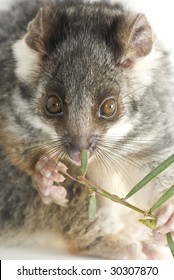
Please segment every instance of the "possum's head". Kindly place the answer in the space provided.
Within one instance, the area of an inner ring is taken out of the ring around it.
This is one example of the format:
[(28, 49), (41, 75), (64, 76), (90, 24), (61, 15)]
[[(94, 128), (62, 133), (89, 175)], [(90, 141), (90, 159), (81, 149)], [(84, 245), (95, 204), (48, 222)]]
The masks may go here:
[(25, 36), (14, 45), (13, 49), (16, 61), (16, 73), (22, 84), (32, 88), (31, 93), (21, 94), (16, 100), (21, 103), (19, 114), (23, 114), (26, 122), (35, 129), (42, 130), (54, 141), (54, 148), (50, 145), (51, 149), (73, 161), (78, 165), (82, 148), (90, 150), (91, 158), (100, 157), (100, 153), (107, 152), (107, 146), (113, 147), (113, 143), (129, 134), (134, 128), (138, 114), (136, 104), (152, 81), (152, 70), (154, 66), (153, 41), (151, 29), (144, 15), (125, 12), (113, 6), (93, 4), (94, 5), (81, 5), (65, 7), (45, 7), (40, 9), (36, 16), (29, 24)]

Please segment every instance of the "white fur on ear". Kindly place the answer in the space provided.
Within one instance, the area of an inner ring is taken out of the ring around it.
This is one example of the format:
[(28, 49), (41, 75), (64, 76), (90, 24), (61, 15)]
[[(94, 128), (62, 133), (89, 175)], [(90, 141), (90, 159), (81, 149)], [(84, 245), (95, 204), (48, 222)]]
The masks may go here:
[(15, 72), (19, 79), (24, 80), (28, 82), (35, 80), (40, 69), (39, 64), (39, 53), (29, 48), (25, 42), (25, 36), (23, 39), (19, 40), (14, 44), (12, 48), (14, 56), (16, 63), (16, 67)]

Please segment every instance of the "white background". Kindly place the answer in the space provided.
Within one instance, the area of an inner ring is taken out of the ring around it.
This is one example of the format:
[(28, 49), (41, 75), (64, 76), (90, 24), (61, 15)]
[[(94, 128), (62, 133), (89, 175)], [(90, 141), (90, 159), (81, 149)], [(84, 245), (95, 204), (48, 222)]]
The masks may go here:
[[(167, 49), (171, 51), (172, 56), (172, 60), (174, 63), (174, 30), (173, 32), (174, 26), (174, 1), (170, 0), (120, 0), (119, 2), (124, 2), (127, 6), (132, 8), (134, 10), (145, 13), (155, 31), (163, 42)], [(63, 259), (72, 258), (71, 256), (69, 257), (66, 253), (59, 252), (52, 250), (51, 251), (45, 250), (37, 250), (30, 248), (31, 249), (12, 248), (4, 249), (0, 248), (0, 259), (59, 259), (57, 258)], [(15, 0), (0, 0), (0, 9), (8, 9), (10, 5)], [(116, 2), (115, 0), (111, 2)], [(31, 0), (29, 1), (35, 1)]]

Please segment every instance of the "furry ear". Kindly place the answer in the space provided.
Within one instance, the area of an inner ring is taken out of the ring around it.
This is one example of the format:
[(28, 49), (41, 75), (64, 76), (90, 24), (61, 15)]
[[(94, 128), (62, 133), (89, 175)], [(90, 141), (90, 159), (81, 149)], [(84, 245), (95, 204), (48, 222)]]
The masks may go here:
[(48, 6), (44, 8), (40, 8), (40, 9), (35, 17), (28, 25), (27, 29), (27, 33), (24, 38), (25, 38), (25, 42), (29, 48), (30, 48), (38, 52), (45, 53), (45, 45), (44, 47), (45, 36), (47, 32), (48, 26), (48, 19), (51, 15), (50, 16), (51, 12)]
[(63, 40), (63, 29), (65, 21), (65, 14), (58, 11), (58, 9), (53, 9), (55, 8), (48, 6), (44, 6), (46, 7), (40, 8), (40, 9), (35, 17), (28, 25), (27, 29), (27, 33), (24, 38), (26, 43), (28, 47), (35, 51), (39, 52), (40, 54), (47, 55), (51, 53), (59, 42)]
[(50, 47), (50, 44), (47, 42), (50, 42), (52, 34), (52, 30), (54, 27), (53, 22), (55, 19), (56, 11), (55, 11), (51, 8), (48, 6), (43, 7), (45, 8), (40, 8), (40, 9), (35, 17), (28, 25), (27, 29), (27, 33), (24, 38), (25, 42), (29, 48), (40, 53), (40, 54), (47, 55), (55, 46)]
[[(113, 40), (115, 43), (120, 52), (121, 59), (121, 63), (126, 67), (131, 67), (137, 58), (143, 57), (149, 54), (151, 51), (153, 44), (153, 36), (151, 28), (146, 18), (143, 14), (139, 14), (135, 16), (129, 13), (126, 15), (124, 15), (115, 22), (112, 27)], [(115, 37), (114, 35), (115, 32)]]
[(141, 14), (139, 14), (135, 20), (132, 27), (132, 31), (129, 38), (128, 44), (129, 52), (133, 54), (131, 55), (135, 57), (140, 57), (145, 56), (150, 53), (153, 43), (153, 37), (151, 28), (145, 16)]
[(27, 31), (26, 35), (22, 39), (17, 41), (13, 46), (13, 52), (16, 63), (16, 67), (15, 71), (17, 75), (20, 79), (25, 80), (29, 83), (37, 80), (39, 75), (42, 64), (47, 57), (56, 47), (59, 43), (65, 39), (65, 35), (66, 15), (64, 11), (60, 11), (52, 7), (46, 6), (40, 9), (34, 19), (28, 24)]

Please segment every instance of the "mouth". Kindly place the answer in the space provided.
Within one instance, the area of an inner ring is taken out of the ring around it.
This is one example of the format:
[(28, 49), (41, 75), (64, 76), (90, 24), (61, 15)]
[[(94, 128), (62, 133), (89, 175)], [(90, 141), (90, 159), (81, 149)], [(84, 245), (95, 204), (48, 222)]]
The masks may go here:
[(71, 156), (73, 155), (69, 155), (69, 158), (71, 162), (77, 166), (81, 166), (81, 153), (79, 154)]
[[(70, 151), (69, 154), (69, 158), (72, 163), (77, 166), (81, 166), (81, 160), (82, 154), (82, 150), (80, 151)], [(90, 161), (93, 154), (92, 150), (90, 148), (89, 153), (89, 159)]]

